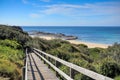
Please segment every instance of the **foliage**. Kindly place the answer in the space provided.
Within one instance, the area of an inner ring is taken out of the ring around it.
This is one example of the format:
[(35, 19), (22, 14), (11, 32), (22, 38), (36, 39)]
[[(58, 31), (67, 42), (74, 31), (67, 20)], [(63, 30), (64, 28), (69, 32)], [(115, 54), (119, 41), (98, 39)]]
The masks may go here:
[[(69, 42), (58, 39), (51, 40), (47, 40), (39, 38), (32, 38), (18, 26), (12, 26), (0, 25), (0, 76), (4, 76), (4, 75), (11, 78), (12, 80), (16, 80), (20, 79), (20, 78), (21, 73), (20, 70), (23, 65), (23, 56), (24, 58), (23, 50), (25, 47), (29, 47), (31, 49), (34, 47), (46, 52), (50, 54), (58, 57), (64, 60), (68, 61), (77, 65), (91, 70), (104, 75), (107, 76), (114, 78), (117, 80), (119, 80), (120, 73), (120, 44), (115, 43), (113, 46), (109, 46), (107, 49), (97, 48), (88, 48), (86, 45), (82, 44), (77, 45), (69, 43)], [(84, 75), (76, 73), (75, 78), (75, 80), (80, 80), (78, 79), (85, 80), (93, 80)], [(69, 75), (69, 68), (65, 66), (61, 65), (60, 66), (59, 68)], [(7, 66), (10, 65), (9, 67)]]
[(105, 55), (110, 56), (116, 61), (116, 62), (120, 64), (120, 44), (115, 43), (113, 46), (111, 46), (108, 48), (106, 53), (108, 53)]
[(22, 49), (22, 45), (21, 45), (15, 41), (14, 40), (10, 40), (6, 39), (4, 40), (0, 40), (0, 45), (6, 46), (16, 49)]
[(61, 70), (67, 74), (67, 75), (71, 75), (69, 73), (69, 68), (66, 66), (62, 65), (60, 68), (60, 70)]
[(16, 68), (18, 67), (13, 63), (8, 60), (1, 60), (0, 58), (0, 76), (5, 77), (10, 77), (11, 80), (19, 80), (20, 78), (20, 70)]
[(23, 46), (25, 47), (25, 43), (30, 40), (30, 38), (27, 33), (22, 30), (23, 29), (18, 26), (10, 26), (4, 25), (0, 25), (0, 39), (4, 40), (5, 39), (15, 40)]
[(114, 80), (120, 80), (120, 75), (118, 76), (116, 76)]
[(31, 39), (27, 33), (22, 30), (23, 29), (17, 26), (16, 26), (0, 25), (0, 77), (4, 78), (5, 77), (9, 78), (11, 80), (21, 80), (22, 71), (21, 69), (23, 66), (23, 58), (24, 56), (23, 51), (26, 46), (26, 43)]
[(75, 80), (95, 80), (89, 77), (79, 73), (80, 74), (76, 74), (75, 76)]
[(76, 44), (76, 47), (80, 52), (85, 54), (88, 55), (89, 55), (88, 51), (88, 47), (86, 45), (82, 44), (78, 44), (77, 46)]
[[(119, 59), (119, 55), (120, 51), (119, 53), (120, 47), (119, 47), (120, 45), (119, 44), (115, 44), (112, 46), (106, 49), (98, 48), (89, 48), (85, 45), (81, 44), (79, 45), (71, 44), (68, 42), (61, 40), (57, 39), (53, 40), (47, 40), (38, 38), (34, 38), (33, 40), (33, 44), (30, 45), (33, 47), (35, 47), (47, 52), (48, 53), (52, 55), (56, 56), (62, 59), (73, 63), (77, 65), (91, 70), (113, 78), (119, 75), (116, 71), (115, 74), (108, 72), (107, 72), (104, 74), (103, 74), (107, 69), (109, 72), (111, 68), (112, 70), (112, 66), (113, 68), (118, 70), (120, 68), (117, 66), (119, 62), (118, 62), (120, 58)], [(68, 74), (68, 70), (67, 67), (63, 66), (62, 66), (59, 68)], [(83, 75), (82, 74), (80, 79), (86, 79), (91, 80), (91, 78), (86, 77), (88, 76)], [(106, 65), (110, 65), (110, 67), (106, 67), (105, 65), (106, 62), (114, 62), (117, 64), (106, 64)], [(76, 80), (77, 78), (78, 77), (80, 76), (76, 76)], [(104, 69), (100, 68), (103, 67), (104, 67)], [(114, 72), (113, 70), (112, 72)]]
[(91, 57), (94, 61), (102, 59), (101, 58), (101, 53), (105, 50), (101, 48), (91, 48), (89, 49), (89, 53), (90, 59)]
[(101, 73), (106, 76), (108, 76), (114, 78), (116, 76), (120, 75), (120, 65), (116, 64), (118, 63), (112, 62), (107, 62), (103, 63), (103, 65), (101, 67)]
[(86, 67), (88, 63), (86, 60), (78, 58), (71, 58), (70, 61), (71, 62), (79, 66)]
[(0, 40), (0, 77), (4, 77), (2, 78), (6, 77), (10, 78), (12, 80), (20, 80), (21, 78), (21, 73), (22, 75), (21, 69), (23, 65), (23, 57), (24, 57), (22, 45), (17, 42), (18, 41), (12, 40), (4, 39), (6, 40)]

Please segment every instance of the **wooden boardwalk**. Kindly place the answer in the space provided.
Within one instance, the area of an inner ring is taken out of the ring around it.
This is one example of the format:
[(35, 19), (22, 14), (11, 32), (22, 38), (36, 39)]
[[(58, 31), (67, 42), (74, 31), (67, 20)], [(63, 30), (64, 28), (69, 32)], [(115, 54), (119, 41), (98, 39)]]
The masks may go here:
[[(42, 51), (35, 48), (34, 47), (32, 51), (35, 53), (27, 53), (27, 48), (26, 51), (25, 68), (24, 66), (23, 70), (23, 80), (58, 80), (60, 79), (56, 77), (56, 73), (63, 77), (63, 79), (61, 80), (74, 80), (74, 78), (75, 74), (74, 74), (76, 71), (85, 75), (95, 80), (114, 80), (114, 79), (104, 76), (93, 71), (83, 68), (72, 63), (68, 62), (56, 57), (46, 53)], [(68, 67), (69, 67), (69, 75), (68, 75), (59, 69), (58, 66), (59, 62), (60, 63)], [(55, 72), (54, 72), (50, 69), (49, 69), (47, 65), (48, 65), (53, 69), (54, 69)], [(51, 60), (54, 60), (55, 62), (54, 66), (51, 62)], [(43, 63), (45, 62), (46, 64)]]
[(56, 77), (55, 73), (56, 72), (54, 72), (48, 68), (49, 67), (45, 64), (44, 63), (35, 53), (29, 53), (28, 56), (28, 60), (27, 61), (28, 65), (27, 74), (28, 80), (60, 80)]

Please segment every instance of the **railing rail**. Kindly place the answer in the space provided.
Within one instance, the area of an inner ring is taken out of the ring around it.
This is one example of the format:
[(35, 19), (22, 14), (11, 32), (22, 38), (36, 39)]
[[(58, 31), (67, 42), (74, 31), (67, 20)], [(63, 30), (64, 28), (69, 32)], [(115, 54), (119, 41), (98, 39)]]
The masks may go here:
[[(56, 71), (62, 76), (68, 80), (74, 80), (72, 79), (73, 77), (73, 70), (74, 70), (83, 74), (93, 79), (98, 80), (113, 80), (113, 79), (102, 75), (87, 69), (81, 67), (71, 63), (63, 60), (51, 55), (44, 52), (35, 48), (33, 49), (34, 53), (35, 53), (40, 57), (47, 63)], [(56, 62), (60, 62), (60, 63), (69, 67), (70, 69), (70, 76), (66, 75), (65, 73), (60, 70), (49, 61), (44, 57), (46, 56), (56, 61)]]
[(28, 62), (28, 52), (26, 48), (25, 57), (26, 55), (25, 66), (25, 80), (29, 79), (28, 78), (27, 75), (28, 65), (27, 60)]
[(43, 60), (48, 64), (56, 71), (60, 74), (66, 79), (69, 80), (74, 80), (66, 74), (55, 66), (45, 58), (41, 55), (35, 51), (33, 52), (36, 53), (41, 59), (42, 57), (42, 61)]

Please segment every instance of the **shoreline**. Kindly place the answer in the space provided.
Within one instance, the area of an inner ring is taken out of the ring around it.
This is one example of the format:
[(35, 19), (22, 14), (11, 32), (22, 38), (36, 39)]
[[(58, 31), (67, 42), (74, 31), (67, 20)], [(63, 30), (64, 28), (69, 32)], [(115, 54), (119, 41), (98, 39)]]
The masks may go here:
[[(88, 48), (93, 48), (97, 47), (102, 48), (108, 48), (109, 45), (110, 47), (110, 45), (98, 43), (86, 42), (79, 40), (64, 40), (67, 41), (73, 44), (84, 44), (88, 46)], [(48, 40), (56, 39), (60, 39), (61, 38), (57, 38), (53, 36), (48, 36), (50, 35), (46, 36), (48, 35), (44, 36), (32, 35), (30, 35), (32, 38), (36, 37)]]
[(73, 44), (84, 44), (88, 46), (88, 48), (93, 48), (97, 47), (102, 48), (108, 48), (109, 45), (110, 47), (110, 45), (98, 43), (86, 42), (79, 40), (66, 40)]

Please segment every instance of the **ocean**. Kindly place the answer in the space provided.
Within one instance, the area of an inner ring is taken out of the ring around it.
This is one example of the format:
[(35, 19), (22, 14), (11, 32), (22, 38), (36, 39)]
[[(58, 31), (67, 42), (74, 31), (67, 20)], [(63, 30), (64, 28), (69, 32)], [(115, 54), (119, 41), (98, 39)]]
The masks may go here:
[(57, 26), (56, 27), (54, 26), (55, 27), (50, 26), (46, 27), (45, 25), (45, 27), (39, 26), (22, 26), (22, 29), (27, 32), (32, 31), (39, 31), (43, 32), (56, 33), (62, 33), (66, 35), (71, 35), (76, 36), (79, 38), (77, 39), (85, 42), (100, 43), (104, 44), (108, 44), (110, 45), (116, 43), (114, 42), (120, 43), (120, 27), (73, 27), (75, 26), (69, 27), (65, 27), (61, 26), (63, 27)]

